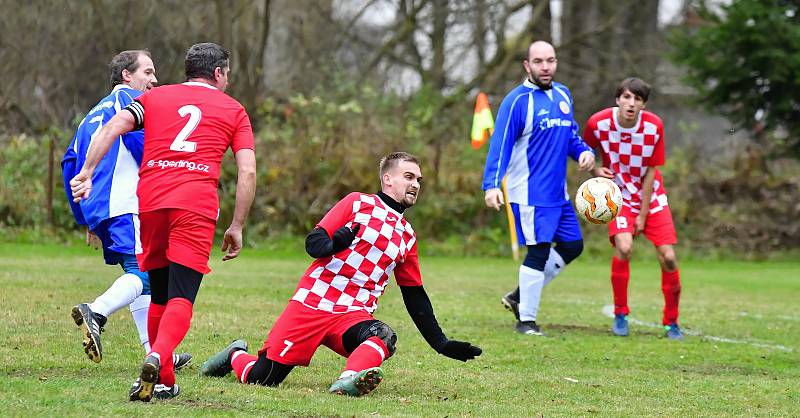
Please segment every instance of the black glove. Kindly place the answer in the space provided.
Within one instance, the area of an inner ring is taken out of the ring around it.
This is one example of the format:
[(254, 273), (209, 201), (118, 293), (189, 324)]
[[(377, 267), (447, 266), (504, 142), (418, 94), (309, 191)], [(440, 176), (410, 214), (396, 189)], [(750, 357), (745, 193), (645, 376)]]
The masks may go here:
[(338, 253), (338, 252), (348, 248), (353, 241), (360, 228), (360, 224), (356, 223), (352, 230), (346, 226), (342, 226), (334, 232), (332, 240), (333, 242), (333, 249), (334, 253)]
[(470, 344), (469, 342), (465, 342), (453, 340), (449, 340), (441, 349), (439, 353), (450, 358), (465, 362), (483, 354), (481, 348)]

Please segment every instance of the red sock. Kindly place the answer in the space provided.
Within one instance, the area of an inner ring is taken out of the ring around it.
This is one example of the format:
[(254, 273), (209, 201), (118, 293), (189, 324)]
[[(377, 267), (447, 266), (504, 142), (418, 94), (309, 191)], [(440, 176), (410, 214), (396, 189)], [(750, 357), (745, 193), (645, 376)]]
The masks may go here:
[(159, 324), (158, 334), (158, 338), (153, 345), (151, 351), (159, 354), (161, 363), (160, 379), (160, 383), (171, 387), (175, 382), (174, 367), (172, 354), (185, 336), (190, 326), (192, 315), (192, 304), (188, 299), (182, 298), (174, 298), (169, 300), (162, 316), (163, 321)]
[(237, 350), (232, 354), (230, 359), (233, 370), (240, 382), (247, 383), (247, 377), (254, 364), (255, 364), (258, 358), (257, 356), (249, 354), (245, 351), (241, 350)]
[(629, 308), (627, 302), (627, 293), (630, 276), (629, 267), (629, 261), (620, 259), (614, 256), (612, 258), (611, 271), (611, 280), (615, 307), (614, 312), (615, 315), (619, 314), (628, 315), (629, 313)]
[(380, 338), (373, 336), (360, 344), (349, 356), (346, 361), (345, 370), (350, 371), (359, 371), (380, 366), (385, 359), (389, 357), (388, 349), (385, 344)]
[(166, 306), (157, 304), (151, 302), (148, 312), (147, 328), (149, 341), (150, 341), (151, 345), (154, 344), (157, 338), (159, 325)]
[(679, 311), (679, 303), (681, 288), (679, 273), (679, 270), (669, 272), (662, 270), (662, 291), (664, 296), (665, 304), (663, 314), (663, 324), (666, 325), (677, 323)]

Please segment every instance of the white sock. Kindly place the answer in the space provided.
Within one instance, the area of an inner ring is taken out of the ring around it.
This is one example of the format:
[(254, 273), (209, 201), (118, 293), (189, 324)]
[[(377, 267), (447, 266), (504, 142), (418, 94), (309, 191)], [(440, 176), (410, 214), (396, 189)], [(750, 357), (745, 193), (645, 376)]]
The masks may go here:
[(545, 276), (542, 271), (535, 270), (527, 266), (521, 265), (519, 271), (520, 302), (519, 307), (520, 321), (535, 321), (538, 313), (543, 285), (544, 285)]
[(564, 268), (566, 264), (563, 259), (560, 255), (555, 249), (551, 248), (550, 251), (549, 256), (544, 269), (544, 273), (545, 277), (544, 286), (548, 284), (558, 276)]
[(139, 332), (140, 342), (147, 354), (150, 350), (149, 337), (147, 327), (147, 322), (149, 307), (151, 300), (151, 295), (141, 295), (133, 301), (129, 306), (132, 316), (137, 328), (138, 334)]
[(133, 274), (127, 273), (121, 276), (101, 295), (90, 305), (92, 311), (107, 317), (122, 308), (131, 304), (135, 299), (141, 295), (143, 285), (139, 277)]

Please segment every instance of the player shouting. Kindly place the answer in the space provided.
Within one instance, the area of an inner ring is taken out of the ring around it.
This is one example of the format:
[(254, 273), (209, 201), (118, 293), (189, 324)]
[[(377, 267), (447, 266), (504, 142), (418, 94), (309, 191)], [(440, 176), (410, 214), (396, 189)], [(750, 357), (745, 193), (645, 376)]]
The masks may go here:
[(208, 376), (223, 376), (233, 370), (239, 382), (273, 386), (279, 385), (295, 366), (307, 366), (317, 348), (324, 345), (346, 358), (345, 369), (328, 390), (333, 393), (358, 396), (372, 392), (382, 379), (381, 364), (396, 352), (397, 337), (392, 328), (372, 315), (388, 283), (389, 274), (393, 273), (400, 288), (407, 310), (428, 344), (438, 352), (453, 359), (467, 361), (481, 354), (481, 349), (466, 342), (449, 340), (438, 325), (431, 303), (423, 287), (418, 260), (416, 234), (404, 216), (404, 211), (416, 203), (422, 180), (418, 160), (408, 153), (399, 152), (386, 155), (380, 163), (381, 192), (376, 194), (350, 193), (330, 210), (307, 237), (305, 250), (315, 259), (301, 279), (291, 300), (272, 328), (258, 355), (248, 354), (246, 341), (236, 340), (203, 364), (201, 374)]

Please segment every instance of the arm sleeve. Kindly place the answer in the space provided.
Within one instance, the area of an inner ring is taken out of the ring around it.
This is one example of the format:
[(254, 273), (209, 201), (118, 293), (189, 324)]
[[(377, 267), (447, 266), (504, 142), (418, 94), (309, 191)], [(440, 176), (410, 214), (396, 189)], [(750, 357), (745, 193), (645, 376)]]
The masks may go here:
[(511, 157), (513, 147), (523, 128), (527, 110), (528, 94), (508, 95), (501, 104), (495, 123), (495, 129), (491, 137), (485, 165), (482, 189), (486, 190), (500, 187)]
[(603, 150), (599, 139), (596, 135), (597, 127), (597, 121), (599, 117), (599, 113), (591, 116), (587, 122), (583, 132), (583, 140), (590, 148), (595, 149), (599, 148), (604, 167), (610, 168), (610, 162), (607, 155)]
[[(568, 154), (573, 160), (578, 161), (581, 154), (587, 151), (593, 152), (591, 147), (584, 142), (582, 138), (579, 134), (579, 125), (573, 116), (572, 123), (571, 136), (570, 141), (568, 147)], [(570, 95), (570, 102), (572, 101)], [(574, 108), (572, 113), (574, 114)]]
[(583, 139), (586, 144), (590, 147), (594, 149), (600, 147), (600, 143), (598, 139), (595, 135), (596, 125), (597, 123), (595, 117), (597, 115), (594, 115), (588, 119), (585, 127), (583, 133)]
[(578, 161), (581, 154), (587, 151), (594, 153), (590, 147), (583, 141), (581, 137), (578, 133), (578, 126), (577, 122), (573, 122), (572, 136), (571, 137), (568, 149), (568, 154), (573, 160)]
[(660, 166), (664, 165), (665, 161), (665, 148), (664, 144), (665, 140), (663, 132), (663, 124), (659, 118), (656, 123), (657, 127), (657, 141), (652, 155), (649, 160), (649, 166), (653, 167)]
[(83, 215), (79, 204), (73, 201), (71, 188), (69, 183), (72, 178), (76, 175), (80, 168), (77, 166), (78, 158), (75, 149), (76, 136), (74, 137), (68, 148), (62, 160), (62, 172), (63, 184), (66, 195), (68, 201), (73, 215), (76, 221), (80, 225), (88, 225)]
[(406, 286), (400, 285), (403, 300), (407, 310), (413, 321), (427, 343), (436, 351), (440, 352), (446, 344), (448, 340), (438, 323), (435, 317), (431, 303), (427, 294), (422, 286)]
[(337, 229), (345, 225), (350, 222), (354, 212), (353, 205), (354, 202), (359, 199), (359, 193), (354, 192), (349, 194), (330, 209), (316, 227), (324, 229), (327, 233), (328, 237), (332, 237)]
[(403, 262), (394, 269), (395, 278), (399, 286), (422, 286), (421, 273), (419, 264), (416, 237), (410, 249)]
[[(144, 135), (142, 130), (135, 130), (121, 136), (122, 143), (131, 154), (139, 166), (141, 162), (143, 154), (143, 137)], [(121, 110), (133, 103), (134, 103), (135, 98), (141, 95), (138, 91), (134, 91), (123, 89), (118, 92), (117, 97), (117, 102), (119, 106), (117, 109)]]
[(234, 153), (235, 153), (242, 149), (251, 149), (255, 150), (254, 139), (251, 123), (249, 117), (244, 108), (240, 108), (240, 112), (238, 113), (233, 137), (231, 147)]
[(322, 258), (330, 256), (335, 253), (333, 241), (324, 228), (316, 227), (310, 232), (306, 238), (305, 245), (306, 251), (311, 257), (318, 258)]

